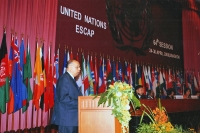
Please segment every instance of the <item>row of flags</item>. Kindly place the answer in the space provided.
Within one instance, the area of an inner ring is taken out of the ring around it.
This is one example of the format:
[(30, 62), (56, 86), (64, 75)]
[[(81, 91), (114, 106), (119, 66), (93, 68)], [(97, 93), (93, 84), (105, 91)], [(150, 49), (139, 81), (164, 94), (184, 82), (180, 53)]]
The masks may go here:
[[(71, 51), (65, 49), (64, 53), (63, 62), (60, 62), (59, 57), (59, 48), (55, 51), (53, 63), (51, 59), (51, 44), (48, 48), (46, 59), (44, 59), (44, 44), (40, 45), (36, 42), (35, 60), (34, 69), (31, 68), (31, 57), (30, 53), (29, 40), (27, 40), (27, 44), (26, 51), (23, 38), (21, 39), (21, 43), (19, 46), (17, 37), (12, 36), (10, 50), (10, 54), (7, 53), (6, 32), (4, 33), (0, 49), (0, 61), (1, 65), (0, 70), (0, 109), (3, 114), (6, 110), (8, 114), (13, 113), (21, 109), (24, 113), (29, 106), (29, 102), (31, 99), (35, 109), (44, 109), (46, 112), (54, 106), (54, 100), (56, 97), (56, 84), (60, 74), (66, 73), (67, 62), (72, 59), (75, 59), (79, 61), (81, 65), (81, 73), (77, 79), (77, 84), (80, 88), (84, 96), (100, 94), (106, 91), (109, 85), (114, 83), (116, 81), (120, 81), (125, 82), (133, 86), (133, 88), (138, 85), (143, 85), (145, 91), (149, 90), (153, 90), (155, 94), (159, 93), (156, 88), (159, 87), (163, 96), (167, 96), (167, 90), (171, 88), (175, 89), (177, 95), (182, 95), (185, 87), (187, 87), (191, 89), (192, 94), (200, 90), (200, 78), (199, 71), (196, 75), (193, 71), (187, 71), (184, 76), (183, 70), (175, 69), (154, 67), (149, 65), (133, 64), (127, 61), (114, 60), (107, 57), (101, 56), (97, 59), (96, 54), (95, 56), (89, 55), (84, 55), (84, 53), (77, 53), (75, 57)], [(30, 78), (33, 78), (33, 88), (31, 88)], [(59, 74), (59, 64), (62, 64), (62, 70)], [(7, 111), (6, 109), (6, 102), (7, 104)]]
[[(7, 50), (6, 36), (6, 32), (4, 32), (2, 41), (0, 49), (0, 109), (1, 113), (5, 113), (7, 111), (8, 115), (22, 109), (22, 112), (25, 112), (29, 106), (29, 101), (33, 99), (33, 104), (37, 110), (38, 109), (41, 108), (47, 111), (54, 106), (54, 91), (54, 87), (56, 83), (57, 79), (54, 79), (53, 75), (58, 68), (56, 61), (56, 57), (53, 63), (51, 61), (51, 49), (50, 51), (51, 45), (49, 48), (48, 54), (46, 59), (44, 62), (44, 45), (40, 46), (36, 42), (36, 52), (34, 69), (33, 76), (32, 73), (31, 62), (30, 47), (29, 40), (27, 40), (27, 46), (25, 51), (25, 42), (23, 37), (19, 46), (17, 37), (12, 36), (9, 56)], [(33, 78), (33, 89), (31, 86), (30, 79)], [(5, 109), (7, 104), (7, 110)]]

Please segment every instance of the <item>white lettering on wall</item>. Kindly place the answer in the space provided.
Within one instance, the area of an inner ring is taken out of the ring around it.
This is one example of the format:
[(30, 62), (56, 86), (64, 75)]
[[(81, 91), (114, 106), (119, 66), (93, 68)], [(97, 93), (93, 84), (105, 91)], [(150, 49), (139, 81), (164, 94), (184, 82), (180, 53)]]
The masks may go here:
[(81, 13), (71, 9), (64, 7), (60, 6), (60, 13), (69, 17), (71, 17), (75, 19), (80, 20), (82, 19), (82, 14)]

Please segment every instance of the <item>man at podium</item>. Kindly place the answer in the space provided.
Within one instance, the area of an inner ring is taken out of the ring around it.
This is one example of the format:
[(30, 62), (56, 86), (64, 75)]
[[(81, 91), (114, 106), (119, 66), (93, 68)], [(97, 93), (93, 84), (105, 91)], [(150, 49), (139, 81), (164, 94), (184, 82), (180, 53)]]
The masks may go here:
[(56, 98), (55, 102), (54, 109), (51, 122), (54, 124), (58, 125), (58, 132), (61, 133), (78, 133), (78, 96), (82, 96), (82, 94), (77, 85), (75, 79), (75, 77), (79, 75), (81, 68), (80, 70), (80, 65), (78, 61), (74, 60), (69, 60), (67, 66), (67, 72), (66, 72), (62, 75), (59, 78), (56, 87)]

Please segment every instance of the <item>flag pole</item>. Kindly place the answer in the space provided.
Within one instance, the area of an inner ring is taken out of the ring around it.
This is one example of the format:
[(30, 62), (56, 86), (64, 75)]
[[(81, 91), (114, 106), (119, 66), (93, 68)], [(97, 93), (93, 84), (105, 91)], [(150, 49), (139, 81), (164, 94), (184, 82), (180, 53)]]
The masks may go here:
[[(1, 116), (2, 114), (0, 110), (0, 112), (0, 130), (1, 128)], [(6, 124), (7, 127), (7, 122)], [(5, 120), (7, 121), (7, 119)]]
[[(8, 131), (8, 114), (7, 112), (6, 121), (6, 131)], [(0, 119), (0, 130), (1, 128), (1, 117)]]
[(14, 130), (14, 113), (12, 113), (12, 130)]

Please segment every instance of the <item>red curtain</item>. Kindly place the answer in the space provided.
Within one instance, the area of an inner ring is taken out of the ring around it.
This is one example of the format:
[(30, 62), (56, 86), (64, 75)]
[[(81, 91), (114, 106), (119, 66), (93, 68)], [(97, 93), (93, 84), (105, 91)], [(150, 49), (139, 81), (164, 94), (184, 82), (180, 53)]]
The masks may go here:
[[(22, 37), (23, 37), (25, 41), (25, 47), (27, 43), (26, 39), (29, 39), (31, 52), (32, 70), (34, 67), (35, 52), (36, 40), (37, 37), (40, 46), (42, 44), (41, 40), (44, 40), (44, 53), (46, 57), (47, 47), (52, 43), (52, 52), (54, 52), (55, 46), (56, 23), (57, 13), (57, 6), (58, 0), (0, 0), (0, 37), (4, 36), (3, 35), (3, 28), (6, 27), (6, 31), (7, 39), (6, 37), (7, 45), (8, 53), (9, 53), (11, 41), (11, 36), (12, 32), (18, 39), (19, 45), (20, 45)], [(32, 105), (30, 105), (27, 112), (28, 116), (26, 119), (26, 113), (23, 114), (18, 111), (16, 113), (8, 115), (6, 114), (0, 114), (1, 118), (0, 125), (0, 132), (21, 129), (34, 127), (44, 125), (42, 126), (46, 126), (48, 122), (49, 114), (41, 111), (38, 112), (34, 111), (33, 114), (33, 123), (32, 120)], [(31, 86), (33, 89), (33, 79), (31, 79)], [(52, 62), (53, 60), (53, 53), (52, 55)], [(41, 116), (42, 113), (42, 118)]]
[(194, 71), (195, 73), (200, 70), (200, 14), (197, 14), (197, 9), (198, 9), (196, 5), (195, 0), (188, 0), (190, 8), (191, 9), (183, 9), (182, 14), (183, 40), (184, 58), (184, 67), (186, 71)]

